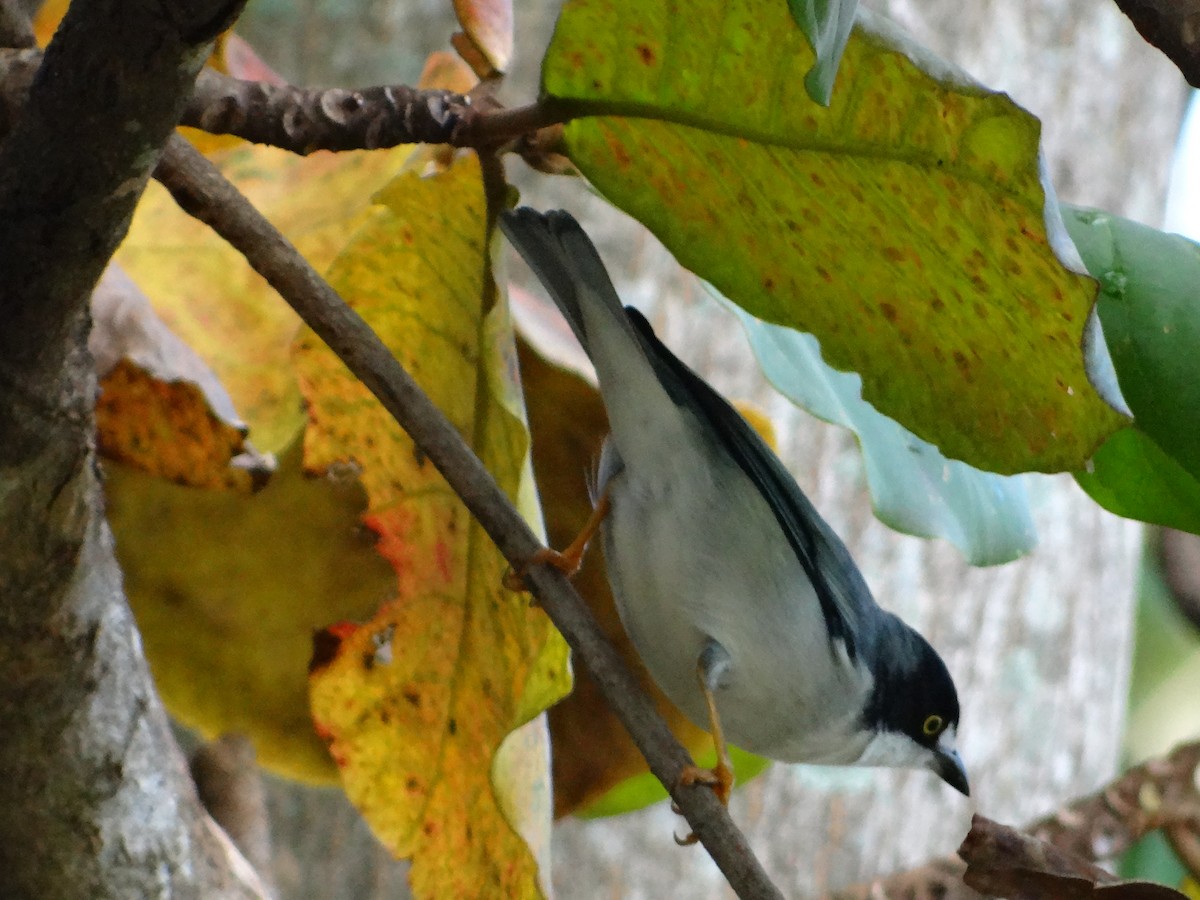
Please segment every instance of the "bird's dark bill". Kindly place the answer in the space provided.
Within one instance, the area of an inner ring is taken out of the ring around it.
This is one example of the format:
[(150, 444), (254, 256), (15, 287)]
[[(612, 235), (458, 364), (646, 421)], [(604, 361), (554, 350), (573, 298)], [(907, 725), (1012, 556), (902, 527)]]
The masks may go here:
[(964, 795), (969, 797), (969, 783), (965, 768), (958, 753), (953, 750), (936, 750), (934, 769), (941, 779)]

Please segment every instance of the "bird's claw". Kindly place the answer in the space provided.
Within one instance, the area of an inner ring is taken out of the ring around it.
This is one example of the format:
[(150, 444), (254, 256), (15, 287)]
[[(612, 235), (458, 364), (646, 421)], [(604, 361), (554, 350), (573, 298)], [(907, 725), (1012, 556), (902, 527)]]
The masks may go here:
[(571, 578), (578, 573), (582, 563), (582, 556), (567, 552), (563, 552), (543, 547), (538, 550), (516, 570), (509, 568), (503, 576), (503, 587), (515, 592), (525, 592), (529, 590), (524, 577), (533, 566), (541, 564), (549, 565), (560, 570), (566, 577)]
[[(677, 787), (681, 788), (699, 784), (711, 787), (715, 795), (723, 806), (727, 806), (734, 782), (734, 774), (732, 768), (722, 759), (715, 767), (710, 769), (689, 765), (682, 771), (677, 782)], [(699, 839), (695, 832), (691, 832), (682, 839), (677, 835), (672, 835), (678, 846), (687, 846), (697, 843)], [(671, 809), (676, 814), (683, 814), (677, 802), (673, 801)]]
[(678, 786), (685, 787), (700, 784), (711, 787), (714, 793), (723, 806), (727, 806), (734, 782), (734, 775), (731, 767), (721, 760), (714, 768), (709, 769), (690, 765), (685, 768), (679, 777)]

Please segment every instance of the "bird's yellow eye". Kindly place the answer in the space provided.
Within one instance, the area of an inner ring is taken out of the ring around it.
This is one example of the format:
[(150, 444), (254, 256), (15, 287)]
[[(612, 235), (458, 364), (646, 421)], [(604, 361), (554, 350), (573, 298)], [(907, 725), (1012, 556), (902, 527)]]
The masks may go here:
[(939, 733), (943, 727), (943, 720), (941, 716), (935, 714), (927, 717), (923, 724), (923, 731), (925, 735), (932, 736)]

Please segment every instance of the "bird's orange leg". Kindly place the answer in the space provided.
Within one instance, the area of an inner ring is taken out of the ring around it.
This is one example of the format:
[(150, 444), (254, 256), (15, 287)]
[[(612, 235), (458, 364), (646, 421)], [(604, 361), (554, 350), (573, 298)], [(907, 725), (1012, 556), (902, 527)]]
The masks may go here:
[[(718, 644), (711, 641), (701, 654), (697, 664), (697, 676), (707, 708), (711, 733), (715, 744), (717, 763), (714, 768), (707, 769), (692, 765), (685, 768), (679, 777), (678, 786), (683, 787), (698, 784), (710, 786), (722, 804), (727, 806), (734, 782), (734, 772), (715, 702), (714, 690), (729, 662), (727, 652)], [(699, 840), (693, 831), (685, 839), (675, 837), (676, 843), (682, 846), (692, 845)]]
[(503, 579), (504, 587), (514, 591), (524, 591), (528, 589), (525, 583), (525, 575), (534, 565), (547, 564), (559, 569), (569, 578), (574, 576), (580, 569), (583, 556), (589, 543), (596, 533), (611, 507), (607, 488), (601, 495), (588, 519), (574, 541), (561, 552), (547, 547), (539, 549), (517, 570), (508, 569)]

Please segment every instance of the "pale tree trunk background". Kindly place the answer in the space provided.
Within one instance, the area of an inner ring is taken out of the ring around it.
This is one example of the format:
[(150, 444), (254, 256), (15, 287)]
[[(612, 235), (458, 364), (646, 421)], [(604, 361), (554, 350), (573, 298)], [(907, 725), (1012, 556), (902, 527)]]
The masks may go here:
[[(672, 295), (652, 310), (663, 339), (734, 399), (753, 402), (773, 414), (783, 457), (818, 507), (846, 540), (881, 602), (912, 621), (941, 649), (957, 679), (964, 704), (961, 742), (975, 791), (969, 803), (927, 776), (779, 766), (734, 795), (732, 810), (785, 895), (810, 896), (953, 852), (973, 810), (1018, 824), (1102, 783), (1116, 771), (1129, 665), (1134, 577), (1140, 546), (1140, 529), (1102, 512), (1065, 477), (1035, 479), (1029, 487), (1041, 543), (1032, 557), (997, 569), (970, 569), (949, 545), (899, 536), (873, 519), (853, 438), (794, 409), (768, 390), (733, 319), (704, 299), (661, 248), (637, 228), (571, 183), (540, 178), (525, 184), (527, 203), (567, 205), (584, 220), (613, 264), (630, 263), (614, 274), (627, 299), (637, 304)], [(1166, 172), (1183, 102), (1183, 80), (1111, 4), (1094, 0), (954, 3), (943, 0), (870, 3), (989, 87), (1005, 90), (1042, 118), (1053, 178), (1061, 198), (1159, 224)], [(555, 887), (561, 898), (720, 897), (729, 891), (701, 849), (678, 850), (670, 838), (682, 823), (664, 805), (607, 821), (566, 821), (556, 826)], [(275, 837), (276, 880), (284, 898), (383, 898), (402, 892), (403, 866), (391, 863), (334, 793), (308, 791), (270, 779), (267, 784)], [(321, 46), (343, 23), (322, 20), (329, 7), (307, 0), (299, 26), (282, 11), (274, 26), (248, 32), (270, 60), (296, 81), (351, 84), (413, 79), (421, 57), (413, 41), (428, 38), (435, 47), (452, 31), (448, 0), (364, 4), (368, 21), (349, 54)], [(524, 2), (517, 5), (519, 67), (504, 94), (515, 102), (530, 98), (537, 87), (536, 66), (559, 4)], [(352, 68), (350, 57), (372, 68)]]

